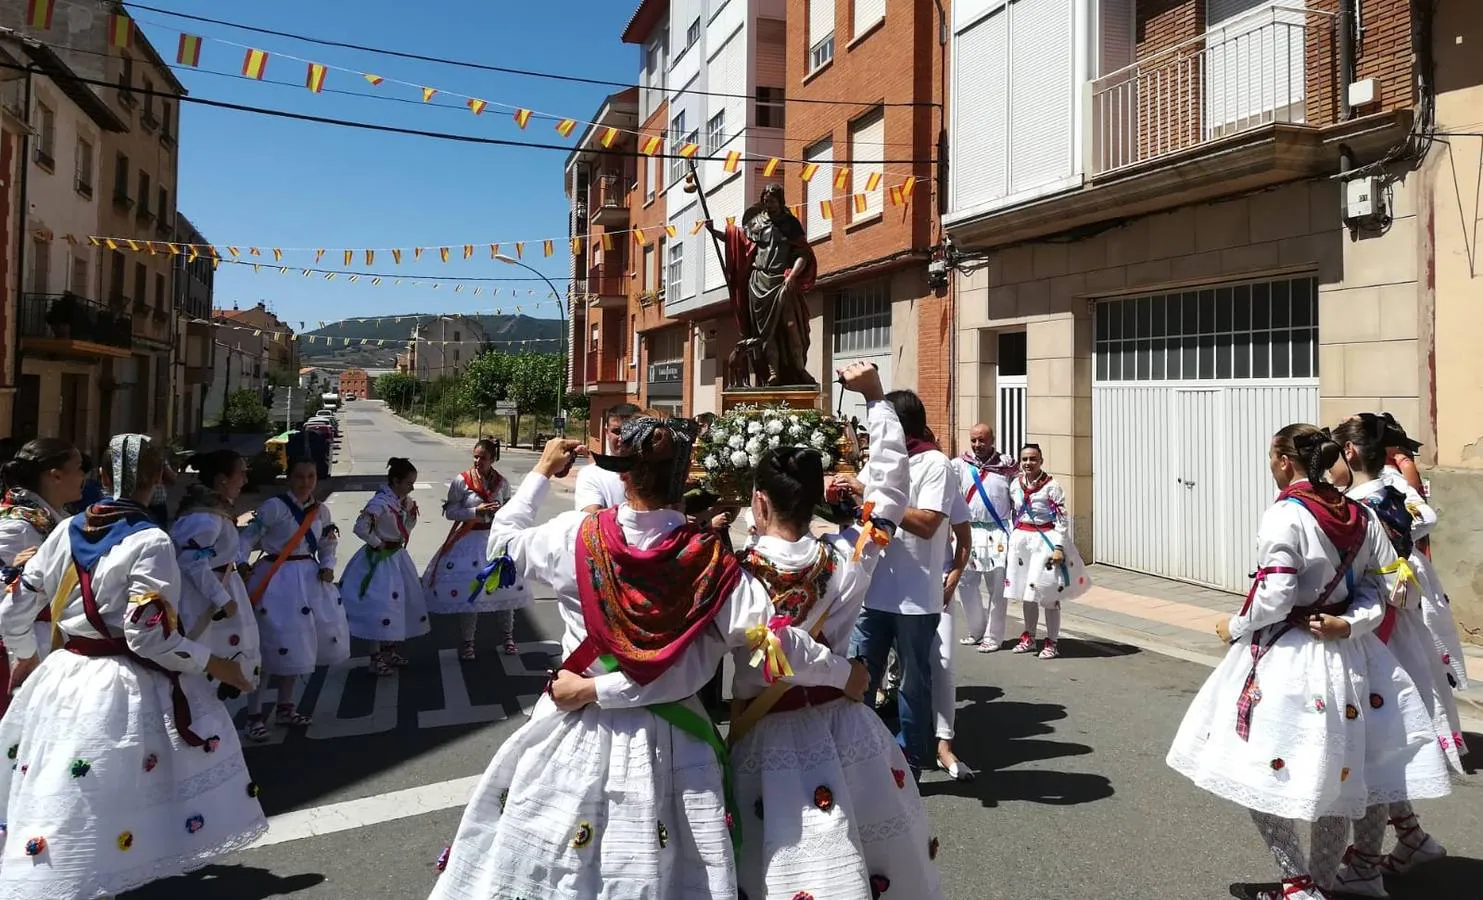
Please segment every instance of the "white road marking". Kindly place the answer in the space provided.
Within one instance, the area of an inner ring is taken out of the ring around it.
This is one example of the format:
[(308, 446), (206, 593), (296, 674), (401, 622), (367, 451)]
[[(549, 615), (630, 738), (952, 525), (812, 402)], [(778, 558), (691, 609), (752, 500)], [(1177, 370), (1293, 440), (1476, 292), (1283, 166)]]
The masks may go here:
[(248, 849), (255, 849), (277, 844), (357, 829), (390, 821), (466, 805), (482, 776), (470, 776), (363, 798), (280, 814), (269, 819), (269, 831)]
[(418, 728), (425, 728), (505, 721), (509, 717), (501, 704), (472, 706), (462, 672), (462, 666), (456, 649), (441, 649), (439, 653), (439, 666), (443, 697), (442, 709), (419, 711), (418, 716)]
[(338, 714), (350, 670), (368, 665), (368, 658), (353, 658), (344, 663), (331, 667), (326, 674), (314, 707), (314, 719), (307, 732), (307, 738), (319, 740), (368, 735), (396, 729), (398, 716), (398, 677), (375, 677), (372, 710), (368, 715), (351, 718), (340, 718)]

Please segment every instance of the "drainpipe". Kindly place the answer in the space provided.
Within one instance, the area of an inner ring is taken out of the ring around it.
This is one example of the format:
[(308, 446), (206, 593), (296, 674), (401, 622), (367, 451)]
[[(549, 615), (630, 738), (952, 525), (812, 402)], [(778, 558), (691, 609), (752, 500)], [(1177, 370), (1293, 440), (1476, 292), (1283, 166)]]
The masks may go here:
[(1344, 121), (1352, 120), (1354, 113), (1348, 98), (1348, 86), (1354, 82), (1355, 68), (1354, 7), (1361, 0), (1340, 0), (1337, 22), (1339, 83), (1338, 87), (1339, 109), (1339, 120)]
[(12, 417), (8, 428), (14, 436), (19, 408), (19, 380), (22, 371), (21, 350), (21, 315), (24, 305), (27, 236), (29, 227), (29, 159), (31, 135), (30, 120), (33, 97), (33, 73), (28, 65), (25, 74), (24, 109), (27, 128), (20, 133), (17, 164), (19, 173), (18, 207), (15, 218), (17, 223), (16, 270), (15, 282), (16, 292), (14, 332), (11, 351), (12, 355), (12, 369), (10, 384), (12, 391)]

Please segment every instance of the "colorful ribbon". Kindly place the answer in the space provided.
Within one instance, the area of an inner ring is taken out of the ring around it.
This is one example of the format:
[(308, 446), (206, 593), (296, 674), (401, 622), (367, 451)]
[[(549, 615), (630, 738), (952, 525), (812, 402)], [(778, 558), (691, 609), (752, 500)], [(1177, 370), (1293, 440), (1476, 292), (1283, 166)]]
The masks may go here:
[(858, 561), (862, 558), (864, 550), (872, 542), (884, 548), (891, 542), (896, 528), (895, 522), (872, 516), (875, 501), (866, 501), (857, 514), (861, 528), (855, 546), (852, 561)]
[(793, 676), (794, 672), (783, 651), (778, 632), (793, 625), (790, 616), (775, 615), (766, 623), (759, 623), (749, 627), (746, 632), (753, 654), (750, 661), (751, 666), (760, 669), (765, 682), (770, 685), (779, 679)]
[(509, 555), (501, 555), (481, 568), (469, 586), (468, 590), (472, 598), (486, 592), (492, 594), (497, 590), (511, 588), (517, 579), (514, 560)]

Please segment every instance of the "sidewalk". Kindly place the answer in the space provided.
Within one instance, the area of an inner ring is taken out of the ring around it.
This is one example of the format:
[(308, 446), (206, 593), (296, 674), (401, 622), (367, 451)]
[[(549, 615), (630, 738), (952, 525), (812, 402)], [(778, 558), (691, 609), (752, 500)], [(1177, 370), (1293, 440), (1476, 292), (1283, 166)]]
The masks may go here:
[[(1211, 665), (1223, 656), (1223, 648), (1214, 633), (1215, 624), (1239, 610), (1242, 599), (1239, 595), (1096, 564), (1089, 569), (1094, 585), (1082, 598), (1065, 606), (1064, 622), (1067, 631), (1155, 648), (1171, 648), (1183, 657), (1204, 657)], [(1466, 664), (1471, 686), (1467, 691), (1456, 692), (1460, 703), (1471, 707), (1471, 714), (1483, 714), (1483, 646), (1465, 645)]]

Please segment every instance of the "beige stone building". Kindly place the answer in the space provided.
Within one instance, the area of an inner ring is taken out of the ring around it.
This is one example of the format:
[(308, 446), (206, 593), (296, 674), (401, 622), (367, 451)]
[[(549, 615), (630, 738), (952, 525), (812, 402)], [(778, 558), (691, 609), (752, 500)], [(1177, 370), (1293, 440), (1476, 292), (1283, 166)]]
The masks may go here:
[[(1266, 442), (1278, 427), (1297, 420), (1329, 425), (1356, 411), (1389, 410), (1426, 446), (1439, 509), (1452, 516), (1438, 532), (1436, 553), (1464, 624), (1483, 625), (1483, 567), (1483, 540), (1462, 511), (1483, 495), (1483, 363), (1469, 328), (1479, 304), (1476, 211), (1479, 138), (1432, 144), (1411, 131), (1428, 127), (1425, 99), (1435, 85), (1439, 130), (1478, 132), (1480, 26), (1452, 10), (1422, 24), (1404, 0), (1367, 1), (1363, 29), (1351, 29), (1334, 3), (1311, 2), (1306, 10), (1254, 0), (1101, 0), (1084, 22), (1068, 0), (965, 0), (954, 4), (951, 135), (954, 158), (990, 161), (952, 169), (945, 226), (958, 255), (955, 431), (961, 444), (974, 421), (996, 423), (1004, 443), (1036, 440), (1067, 491), (1079, 547), (1098, 562), (1239, 591), (1247, 587), (1256, 521), (1274, 493), (1266, 465)], [(1031, 76), (981, 62), (1027, 54), (1046, 62)], [(1065, 13), (1070, 32), (1053, 38), (1030, 24)], [(1433, 47), (1410, 46), (1431, 25)]]

